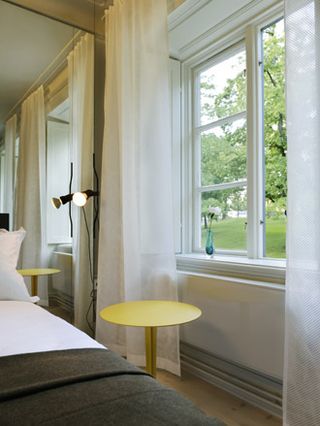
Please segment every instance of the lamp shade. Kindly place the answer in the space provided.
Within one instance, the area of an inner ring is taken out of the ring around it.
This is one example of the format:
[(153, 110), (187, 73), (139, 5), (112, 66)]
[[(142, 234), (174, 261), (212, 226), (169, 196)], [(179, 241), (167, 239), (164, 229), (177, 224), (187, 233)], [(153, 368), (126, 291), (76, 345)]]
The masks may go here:
[(60, 198), (57, 198), (53, 197), (52, 199), (51, 197), (51, 202), (54, 208), (58, 209), (60, 208), (62, 204)]
[(57, 198), (58, 197), (55, 197), (51, 198), (51, 202), (54, 208), (58, 209), (63, 205), (71, 201), (72, 201), (73, 194), (66, 194), (68, 195), (61, 196)]

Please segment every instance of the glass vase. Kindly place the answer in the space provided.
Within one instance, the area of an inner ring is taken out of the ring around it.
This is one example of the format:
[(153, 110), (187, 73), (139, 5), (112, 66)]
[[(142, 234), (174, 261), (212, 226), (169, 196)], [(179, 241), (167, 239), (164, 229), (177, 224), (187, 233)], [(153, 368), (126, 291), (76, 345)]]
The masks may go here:
[(213, 238), (213, 231), (210, 229), (208, 229), (207, 232), (206, 241), (205, 250), (206, 254), (211, 256), (214, 254), (215, 250), (215, 248)]

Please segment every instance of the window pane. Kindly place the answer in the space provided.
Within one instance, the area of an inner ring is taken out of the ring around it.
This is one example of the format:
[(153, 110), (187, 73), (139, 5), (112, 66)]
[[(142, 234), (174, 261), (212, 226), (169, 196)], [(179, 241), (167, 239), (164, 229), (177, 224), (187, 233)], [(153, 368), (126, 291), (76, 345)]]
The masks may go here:
[(221, 213), (217, 220), (212, 222), (212, 228), (214, 236), (214, 244), (216, 249), (233, 250), (246, 250), (246, 230), (247, 208), (247, 192), (245, 187), (214, 191), (203, 193), (201, 195), (201, 247), (204, 248), (205, 246), (206, 233), (209, 225), (208, 218), (208, 211), (209, 207), (220, 207)]
[(16, 190), (17, 175), (18, 163), (19, 156), (20, 142), (20, 138), (19, 135), (16, 139), (15, 147), (14, 158), (14, 190)]
[(49, 244), (58, 243), (71, 243), (70, 232), (70, 225), (68, 211), (68, 206), (64, 206), (58, 210), (54, 209), (51, 204), (51, 198), (61, 196), (69, 193), (70, 165), (70, 160), (69, 147), (70, 137), (69, 124), (48, 119), (47, 124), (47, 241)]
[(0, 212), (3, 213), (5, 212), (3, 211), (4, 205), (4, 195), (5, 191), (4, 191), (5, 163), (5, 152), (4, 145), (0, 145)]
[(216, 127), (201, 134), (201, 185), (204, 186), (227, 182), (231, 182), (246, 178), (246, 120), (240, 119), (222, 126)]
[(243, 50), (237, 53), (204, 71), (200, 75), (200, 124), (203, 125), (221, 118), (227, 117), (233, 114), (246, 110), (246, 60), (245, 51)]
[(286, 124), (285, 97), (285, 56), (284, 33), (284, 22), (283, 19), (263, 29), (262, 34), (264, 62), (264, 125), (265, 169), (265, 256), (276, 258), (285, 258), (286, 221), (285, 212), (286, 208), (287, 186), (287, 161), (286, 157), (287, 149)]

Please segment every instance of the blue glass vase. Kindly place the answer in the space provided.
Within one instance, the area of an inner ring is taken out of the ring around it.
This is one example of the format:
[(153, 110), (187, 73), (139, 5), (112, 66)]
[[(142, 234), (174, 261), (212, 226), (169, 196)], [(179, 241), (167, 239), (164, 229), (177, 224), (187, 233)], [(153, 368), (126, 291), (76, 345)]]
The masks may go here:
[(208, 229), (207, 232), (206, 242), (205, 249), (206, 254), (211, 256), (214, 254), (215, 250), (215, 248), (213, 240), (213, 233), (211, 229)]

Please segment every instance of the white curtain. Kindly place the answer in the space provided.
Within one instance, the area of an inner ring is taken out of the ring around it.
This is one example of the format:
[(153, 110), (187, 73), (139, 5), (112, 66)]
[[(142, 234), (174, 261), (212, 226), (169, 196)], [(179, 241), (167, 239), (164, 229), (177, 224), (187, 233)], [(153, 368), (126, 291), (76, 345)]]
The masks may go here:
[[(94, 87), (94, 39), (92, 35), (87, 34), (82, 37), (68, 57), (68, 79), (71, 114), (71, 128), (72, 150), (71, 156), (74, 169), (74, 175), (72, 192), (76, 192), (93, 188), (93, 169), (92, 165), (93, 147), (93, 123), (94, 109), (93, 105)], [(90, 272), (88, 248), (89, 244), (82, 208), (73, 207), (72, 215), (74, 223), (73, 232), (73, 278), (75, 313), (75, 326), (90, 333), (90, 328), (86, 319), (91, 300), (90, 294), (92, 286)], [(87, 216), (88, 228), (91, 234), (90, 241), (90, 250), (92, 254), (92, 227), (93, 203), (91, 199), (84, 208)], [(92, 313), (87, 317), (92, 319)]]
[(288, 207), (287, 252), (286, 315), (285, 362), (284, 385), (284, 424), (290, 426), (320, 426), (320, 268), (320, 96), (320, 0), (286, 0), (286, 45), (287, 59), (286, 66), (287, 100), (288, 160)]
[[(46, 239), (46, 216), (45, 212), (46, 192), (46, 179), (45, 168), (46, 162), (45, 151), (46, 142), (45, 119), (44, 94), (43, 86), (41, 86), (22, 103), (21, 110), (20, 139), (16, 191), (16, 203), (15, 228), (23, 226), (27, 233), (20, 252), (20, 266), (23, 268), (32, 268), (47, 267), (49, 254)], [(47, 300), (47, 286), (39, 285), (39, 298)]]
[[(171, 177), (171, 154), (169, 120), (169, 102), (167, 24), (166, 0), (115, 0), (114, 5), (106, 13), (106, 75), (105, 98), (105, 126), (102, 169), (98, 278), (98, 293), (97, 314), (105, 306), (123, 301), (143, 299), (177, 299), (174, 252)], [(97, 339), (124, 355), (135, 364), (144, 365), (144, 329), (118, 327), (102, 321), (97, 315)], [(158, 366), (179, 375), (178, 331), (176, 327), (158, 329)]]
[(17, 117), (15, 113), (5, 124), (5, 161), (4, 182), (4, 186), (3, 211), (10, 214), (10, 226), (13, 230), (13, 217), (14, 195), (14, 177), (15, 169), (14, 165), (15, 159), (15, 150), (17, 131)]

